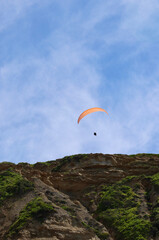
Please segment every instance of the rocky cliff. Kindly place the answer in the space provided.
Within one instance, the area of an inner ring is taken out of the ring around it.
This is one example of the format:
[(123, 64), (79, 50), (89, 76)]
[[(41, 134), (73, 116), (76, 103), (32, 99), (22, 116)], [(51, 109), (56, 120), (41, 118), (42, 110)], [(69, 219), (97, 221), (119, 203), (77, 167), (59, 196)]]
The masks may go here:
[(0, 239), (27, 240), (31, 239), (36, 240), (96, 240), (100, 239), (107, 240), (155, 240), (159, 239), (159, 155), (155, 154), (148, 154), (126, 155), (116, 154), (112, 155), (104, 154), (80, 154), (78, 155), (69, 156), (53, 161), (43, 162), (38, 162), (32, 165), (27, 163), (23, 163), (15, 164), (6, 162), (0, 163)]

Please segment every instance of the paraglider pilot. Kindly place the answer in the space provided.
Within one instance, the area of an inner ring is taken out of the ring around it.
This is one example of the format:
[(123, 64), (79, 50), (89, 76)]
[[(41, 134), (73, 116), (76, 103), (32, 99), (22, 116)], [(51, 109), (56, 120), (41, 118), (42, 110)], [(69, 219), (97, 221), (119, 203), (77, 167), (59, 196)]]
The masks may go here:
[[(87, 115), (94, 112), (100, 111), (104, 112), (108, 114), (109, 113), (105, 112), (107, 111), (101, 108), (95, 107), (96, 108), (92, 108), (88, 109), (81, 113), (79, 117), (77, 122), (78, 122), (79, 125), (80, 120)], [(97, 134), (98, 133), (94, 132), (94, 136), (97, 136)]]

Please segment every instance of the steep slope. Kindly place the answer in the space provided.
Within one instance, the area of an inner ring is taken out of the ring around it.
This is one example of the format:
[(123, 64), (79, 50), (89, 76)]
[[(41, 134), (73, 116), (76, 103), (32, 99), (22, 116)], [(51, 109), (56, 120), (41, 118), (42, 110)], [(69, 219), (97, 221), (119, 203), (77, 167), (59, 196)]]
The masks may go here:
[(155, 240), (159, 239), (159, 155), (155, 154), (148, 154), (126, 155), (117, 154), (113, 155), (103, 154), (78, 154), (80, 155), (68, 156), (58, 160), (41, 163), (39, 162), (33, 165), (26, 163), (20, 163), (16, 165), (12, 163), (0, 163), (0, 239), (47, 240), (71, 240), (75, 239), (92, 240), (100, 239), (111, 240)]

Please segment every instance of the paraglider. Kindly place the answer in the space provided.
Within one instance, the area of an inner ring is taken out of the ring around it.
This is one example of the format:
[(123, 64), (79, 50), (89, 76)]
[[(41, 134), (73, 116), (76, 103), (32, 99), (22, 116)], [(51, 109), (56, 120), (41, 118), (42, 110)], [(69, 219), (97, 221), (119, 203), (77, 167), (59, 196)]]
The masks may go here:
[(92, 108), (88, 109), (81, 113), (81, 114), (78, 119), (78, 125), (80, 121), (80, 120), (87, 115), (94, 112), (101, 111), (108, 113), (107, 114), (109, 113), (105, 112), (107, 111), (101, 108), (95, 107), (96, 108)]
[[(94, 112), (100, 111), (104, 112), (108, 114), (107, 111), (101, 108), (95, 107), (96, 108), (92, 108), (88, 109), (81, 113), (79, 117), (77, 122), (78, 122), (79, 125), (80, 120), (86, 116), (87, 115)], [(98, 133), (94, 132), (94, 136), (97, 136), (97, 134)]]

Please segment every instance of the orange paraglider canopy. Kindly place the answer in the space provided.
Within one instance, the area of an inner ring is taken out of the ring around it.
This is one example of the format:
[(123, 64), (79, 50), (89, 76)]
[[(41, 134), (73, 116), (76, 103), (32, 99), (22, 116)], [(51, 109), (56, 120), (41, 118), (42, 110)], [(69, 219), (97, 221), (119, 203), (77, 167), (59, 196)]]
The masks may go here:
[(92, 108), (88, 109), (81, 113), (81, 114), (78, 119), (78, 124), (82, 118), (89, 114), (93, 112), (100, 111), (106, 112), (108, 114), (105, 110), (101, 108), (95, 107), (96, 108)]

